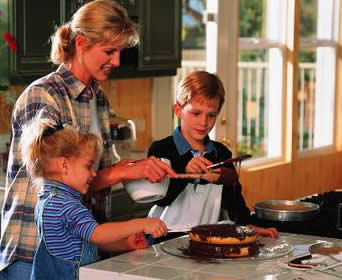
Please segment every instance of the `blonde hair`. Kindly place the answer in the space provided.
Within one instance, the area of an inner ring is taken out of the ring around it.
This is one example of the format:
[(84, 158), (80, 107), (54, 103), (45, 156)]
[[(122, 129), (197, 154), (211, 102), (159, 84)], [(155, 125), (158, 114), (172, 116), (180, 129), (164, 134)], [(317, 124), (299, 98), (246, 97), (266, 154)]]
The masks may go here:
[(225, 100), (225, 91), (221, 80), (216, 74), (212, 74), (206, 71), (194, 71), (181, 80), (178, 86), (176, 98), (176, 102), (182, 107), (195, 99), (205, 98), (209, 101), (219, 100), (219, 110), (220, 111)]
[(63, 127), (56, 128), (57, 124), (54, 120), (41, 117), (43, 113), (39, 113), (36, 117), (23, 127), (20, 143), (20, 149), (23, 163), (26, 167), (27, 172), (32, 180), (40, 179), (49, 176), (51, 172), (50, 168), (51, 159), (55, 159), (57, 157), (64, 157), (68, 158), (73, 157), (78, 157), (83, 153), (92, 150), (97, 154), (102, 153), (102, 146), (99, 137), (94, 134), (74, 128), (70, 125)]
[(139, 42), (138, 31), (138, 25), (129, 18), (127, 12), (124, 8), (114, 1), (108, 0), (95, 0), (84, 5), (74, 14), (70, 22), (59, 27), (56, 32), (51, 38), (52, 46), (51, 48), (50, 59), (54, 64), (68, 63), (75, 54), (75, 39), (77, 35), (84, 35), (89, 41), (88, 47), (90, 47), (97, 43), (113, 43), (118, 44), (118, 47), (125, 48), (134, 46)]

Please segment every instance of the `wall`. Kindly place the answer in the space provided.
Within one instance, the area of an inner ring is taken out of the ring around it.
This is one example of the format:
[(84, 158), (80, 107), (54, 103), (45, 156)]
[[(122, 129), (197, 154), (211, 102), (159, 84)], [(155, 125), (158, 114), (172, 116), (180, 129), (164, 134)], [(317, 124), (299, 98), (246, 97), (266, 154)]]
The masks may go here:
[(152, 79), (148, 78), (136, 79), (112, 80), (101, 83), (104, 89), (107, 97), (116, 115), (123, 118), (131, 119), (135, 122), (137, 135), (137, 141), (136, 146), (137, 150), (146, 150), (152, 141), (152, 122), (151, 118), (152, 104)]
[(321, 155), (312, 155), (297, 159), (294, 163), (287, 163), (269, 167), (257, 169), (248, 168), (241, 171), (241, 182), (243, 186), (243, 193), (248, 205), (252, 208), (254, 202), (269, 199), (287, 199), (291, 200), (315, 193), (320, 193), (331, 190), (342, 188), (342, 152), (337, 152)]

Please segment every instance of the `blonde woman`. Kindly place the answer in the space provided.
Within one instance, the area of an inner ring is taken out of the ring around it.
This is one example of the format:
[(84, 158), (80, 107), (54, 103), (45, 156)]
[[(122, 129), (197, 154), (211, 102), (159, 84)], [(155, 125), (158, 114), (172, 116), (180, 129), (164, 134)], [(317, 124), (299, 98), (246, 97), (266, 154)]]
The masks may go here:
[(153, 157), (128, 165), (133, 160), (125, 160), (113, 165), (112, 142), (110, 137), (109, 114), (109, 104), (98, 81), (103, 81), (107, 79), (112, 69), (120, 66), (120, 51), (127, 47), (134, 46), (138, 41), (137, 25), (129, 19), (125, 10), (114, 1), (106, 0), (96, 0), (88, 3), (80, 8), (73, 16), (70, 22), (58, 28), (52, 38), (51, 61), (59, 66), (57, 70), (29, 85), (16, 102), (12, 119), (12, 140), (7, 171), (6, 190), (6, 196), (2, 210), (0, 256), (0, 279), (27, 279), (31, 271), (33, 258), (39, 241), (33, 218), (33, 214), (37, 199), (36, 189), (29, 179), (18, 148), (23, 126), (29, 121), (36, 116), (38, 111), (45, 109), (45, 117), (63, 123), (70, 123), (95, 134), (102, 138), (104, 151), (98, 163), (97, 174), (92, 181), (89, 194), (85, 200), (86, 205), (92, 212), (97, 222), (104, 222), (110, 219), (111, 207), (110, 186), (127, 179), (145, 178), (151, 182), (161, 181), (167, 175), (176, 176), (175, 172), (166, 164)]

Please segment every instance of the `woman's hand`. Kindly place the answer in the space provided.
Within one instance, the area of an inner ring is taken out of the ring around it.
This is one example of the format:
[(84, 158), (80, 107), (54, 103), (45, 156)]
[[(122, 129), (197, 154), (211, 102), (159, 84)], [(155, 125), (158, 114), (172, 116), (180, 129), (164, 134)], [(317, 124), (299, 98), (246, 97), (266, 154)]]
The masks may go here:
[(121, 161), (113, 166), (112, 168), (118, 170), (115, 172), (121, 172), (121, 181), (125, 180), (138, 179), (145, 179), (153, 183), (160, 182), (164, 180), (165, 176), (169, 176), (172, 178), (178, 177), (176, 173), (170, 166), (159, 159), (153, 156), (145, 159), (139, 160), (125, 160)]
[(128, 249), (132, 250), (143, 249), (147, 248), (148, 247), (148, 243), (144, 233), (137, 233), (132, 235), (127, 238), (127, 245)]
[(209, 160), (203, 157), (193, 157), (188, 163), (186, 166), (185, 171), (186, 173), (195, 174), (205, 173), (209, 171), (207, 168), (207, 166), (214, 164)]
[(251, 228), (255, 229), (259, 235), (267, 237), (276, 238), (274, 239), (278, 238), (279, 234), (276, 228), (273, 227), (269, 228), (258, 227), (253, 225), (247, 225)]

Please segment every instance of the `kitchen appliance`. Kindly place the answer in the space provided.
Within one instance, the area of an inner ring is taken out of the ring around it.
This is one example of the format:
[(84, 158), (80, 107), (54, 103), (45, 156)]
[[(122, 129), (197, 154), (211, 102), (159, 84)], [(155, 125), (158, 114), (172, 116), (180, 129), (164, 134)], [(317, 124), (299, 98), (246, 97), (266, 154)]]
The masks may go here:
[(319, 205), (319, 212), (312, 219), (304, 221), (273, 221), (259, 218), (257, 215), (253, 214), (254, 222), (258, 225), (264, 227), (276, 227), (279, 231), (292, 233), (312, 235), (335, 238), (342, 238), (341, 211), (342, 193), (342, 189), (306, 196), (296, 201), (313, 203)]
[(120, 117), (116, 115), (110, 110), (110, 122), (111, 136), (113, 143), (113, 151), (116, 158), (116, 161), (120, 161), (121, 159), (130, 158), (130, 154), (136, 147), (136, 128), (135, 123), (131, 120)]

